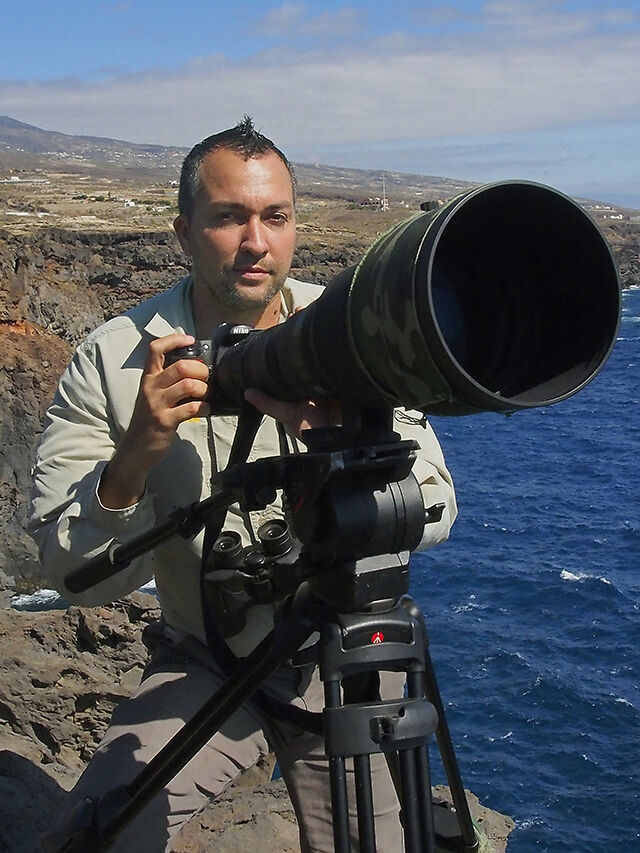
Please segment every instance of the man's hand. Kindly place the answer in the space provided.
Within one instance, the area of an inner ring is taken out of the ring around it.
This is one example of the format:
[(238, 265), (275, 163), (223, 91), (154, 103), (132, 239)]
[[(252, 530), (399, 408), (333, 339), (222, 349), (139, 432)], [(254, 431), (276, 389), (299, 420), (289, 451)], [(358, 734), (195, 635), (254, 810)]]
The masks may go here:
[(167, 453), (179, 424), (192, 418), (209, 415), (209, 406), (204, 401), (208, 388), (209, 369), (204, 363), (194, 360), (179, 360), (165, 369), (163, 356), (173, 349), (190, 345), (195, 341), (192, 336), (174, 333), (151, 342), (130, 424), (102, 476), (98, 491), (101, 502), (108, 508), (120, 509), (135, 504), (144, 492), (147, 474)]
[(245, 399), (261, 412), (272, 417), (290, 429), (297, 437), (301, 439), (301, 432), (306, 429), (339, 425), (341, 421), (341, 414), (340, 405), (337, 400), (328, 398), (319, 400), (283, 401), (274, 398), (259, 389), (252, 388), (246, 390), (244, 394)]

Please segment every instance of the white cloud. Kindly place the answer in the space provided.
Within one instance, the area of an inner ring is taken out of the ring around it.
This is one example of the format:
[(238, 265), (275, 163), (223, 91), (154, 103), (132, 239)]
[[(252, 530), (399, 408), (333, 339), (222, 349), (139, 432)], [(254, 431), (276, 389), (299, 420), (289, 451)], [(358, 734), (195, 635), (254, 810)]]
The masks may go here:
[(341, 8), (335, 13), (326, 12), (311, 18), (300, 27), (300, 33), (317, 37), (339, 38), (355, 34), (361, 30), (363, 17), (358, 11), (348, 8)]
[(517, 2), (517, 0), (494, 0), (485, 5), (485, 23), (488, 28), (493, 29), (499, 34), (514, 34), (519, 37), (534, 40), (541, 38), (552, 40), (564, 39), (586, 34), (598, 26), (599, 16), (595, 13), (583, 10), (578, 13), (563, 9), (564, 3), (551, 0), (532, 0), (532, 2)]
[[(426, 37), (399, 33), (338, 49), (296, 50), (294, 43), (237, 62), (220, 55), (197, 58), (176, 71), (148, 71), (89, 82), (62, 80), (46, 83), (0, 82), (0, 111), (19, 119), (61, 131), (118, 137), (134, 141), (187, 145), (220, 128), (235, 123), (246, 112), (284, 147), (433, 138), (462, 134), (492, 134), (640, 117), (640, 28), (615, 9), (569, 14), (564, 3), (494, 1), (485, 5), (481, 32)], [(336, 17), (309, 15), (303, 5), (283, 4), (273, 15), (273, 27), (322, 32)]]
[(585, 4), (579, 9), (569, 9), (565, 0), (491, 0), (484, 4), (480, 13), (451, 5), (444, 5), (422, 10), (416, 13), (416, 19), (441, 27), (448, 25), (458, 40), (461, 33), (470, 33), (473, 38), (479, 31), (484, 38), (499, 41), (515, 39), (519, 42), (543, 41), (547, 43), (552, 41), (563, 42), (592, 33), (600, 33), (606, 30), (623, 29), (640, 23), (640, 15), (629, 8), (613, 8), (602, 3), (591, 8), (591, 4)]
[(309, 14), (305, 4), (286, 3), (265, 14), (256, 24), (256, 29), (270, 36), (310, 36), (316, 38), (338, 38), (353, 34), (361, 29), (362, 14), (351, 7), (342, 7), (335, 12), (325, 12), (315, 15)]
[(258, 23), (258, 27), (265, 33), (270, 35), (274, 34), (279, 35), (285, 34), (295, 28), (304, 19), (304, 6), (300, 4), (286, 3), (266, 13)]

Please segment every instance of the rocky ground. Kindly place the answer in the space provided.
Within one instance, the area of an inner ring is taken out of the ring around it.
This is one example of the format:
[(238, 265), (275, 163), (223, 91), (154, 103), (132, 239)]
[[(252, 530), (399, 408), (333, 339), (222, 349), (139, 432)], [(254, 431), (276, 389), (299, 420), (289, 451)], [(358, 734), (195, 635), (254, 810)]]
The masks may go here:
[[(115, 706), (139, 683), (147, 652), (139, 637), (144, 626), (159, 616), (155, 597), (136, 592), (110, 607), (86, 608), (77, 607), (33, 613), (0, 609), (0, 850), (9, 853), (37, 853), (37, 838), (49, 827), (66, 791), (73, 785), (99, 741)], [(219, 853), (260, 849), (266, 853), (285, 853), (299, 850), (295, 818), (283, 782), (270, 782), (273, 764), (268, 762), (245, 775), (238, 785), (190, 820), (181, 830), (173, 843), (173, 853), (202, 853), (214, 849)], [(485, 809), (470, 795), (473, 814), (492, 844), (488, 850), (503, 851), (513, 821)]]

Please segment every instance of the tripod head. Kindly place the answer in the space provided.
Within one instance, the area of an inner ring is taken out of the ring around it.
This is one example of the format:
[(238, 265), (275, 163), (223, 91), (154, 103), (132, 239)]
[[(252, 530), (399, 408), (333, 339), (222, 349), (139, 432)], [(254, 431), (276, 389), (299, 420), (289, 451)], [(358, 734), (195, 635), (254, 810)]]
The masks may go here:
[[(410, 554), (421, 542), (425, 523), (441, 519), (443, 506), (432, 507), (426, 515), (419, 485), (411, 471), (418, 447), (416, 441), (403, 441), (391, 428), (392, 412), (380, 411), (363, 413), (359, 410), (343, 426), (310, 430), (303, 434), (309, 452), (284, 457), (274, 465), (272, 460), (264, 460), (220, 475), (221, 482), (236, 477), (244, 485), (243, 510), (258, 509), (268, 488), (276, 483), (283, 490), (291, 532), (300, 544), (298, 559), (292, 564), (289, 550), (283, 565), (276, 561), (269, 564), (270, 581), (266, 581), (266, 571), (254, 584), (259, 600), (267, 601), (269, 582), (277, 595), (288, 582), (290, 592), (303, 580), (336, 611), (347, 612), (380, 608), (387, 602), (394, 603), (408, 591), (408, 566)], [(227, 534), (223, 531), (213, 550), (224, 541)], [(207, 578), (215, 581), (215, 568)], [(224, 559), (221, 568), (226, 569), (229, 563)]]

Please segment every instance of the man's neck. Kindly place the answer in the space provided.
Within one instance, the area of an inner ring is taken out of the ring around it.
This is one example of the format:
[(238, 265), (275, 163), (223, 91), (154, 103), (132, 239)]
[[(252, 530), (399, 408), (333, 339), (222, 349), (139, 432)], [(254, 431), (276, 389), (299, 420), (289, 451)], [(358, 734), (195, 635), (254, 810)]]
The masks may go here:
[(259, 306), (243, 309), (221, 304), (211, 299), (209, 294), (204, 294), (195, 286), (192, 292), (192, 308), (195, 325), (196, 337), (200, 339), (208, 339), (216, 327), (223, 323), (234, 325), (245, 325), (263, 329), (276, 325), (279, 321), (281, 310), (281, 297), (279, 291), (272, 299), (267, 306)]

